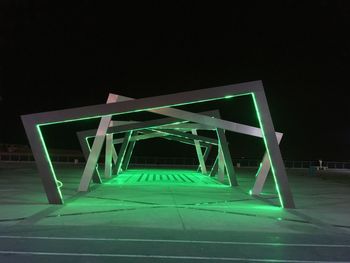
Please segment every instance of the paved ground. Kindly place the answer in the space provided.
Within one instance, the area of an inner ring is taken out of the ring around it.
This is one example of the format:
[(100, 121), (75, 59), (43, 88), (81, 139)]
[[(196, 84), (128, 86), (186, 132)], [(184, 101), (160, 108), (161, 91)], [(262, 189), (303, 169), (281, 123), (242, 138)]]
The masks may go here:
[(181, 170), (134, 170), (102, 185), (93, 187), (91, 191), (85, 194), (78, 194), (76, 190), (82, 167), (58, 167), (57, 175), (64, 184), (62, 190), (65, 197), (65, 205), (48, 205), (34, 165), (2, 166), (0, 168), (0, 262), (178, 262), (350, 262), (350, 172), (327, 171), (315, 176), (308, 176), (308, 170), (298, 170), (288, 171), (290, 181), (298, 209), (292, 210), (282, 209), (275, 205), (279, 202), (270, 180), (261, 199), (254, 199), (248, 193), (253, 181), (255, 171), (250, 169), (237, 169), (240, 187), (232, 189), (192, 172)]

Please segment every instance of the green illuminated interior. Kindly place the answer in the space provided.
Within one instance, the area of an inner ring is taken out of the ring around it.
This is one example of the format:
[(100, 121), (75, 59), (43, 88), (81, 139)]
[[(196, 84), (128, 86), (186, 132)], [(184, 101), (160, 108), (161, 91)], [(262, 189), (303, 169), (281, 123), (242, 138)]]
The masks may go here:
[(204, 176), (199, 172), (189, 170), (179, 169), (128, 169), (122, 173), (117, 177), (115, 177), (105, 183), (107, 185), (148, 185), (152, 184), (171, 185), (175, 185), (192, 186), (198, 187), (202, 186), (209, 187), (214, 187), (229, 188), (230, 186), (221, 183), (215, 179), (208, 176)]
[(255, 95), (254, 93), (251, 93), (253, 99), (254, 105), (256, 110), (259, 123), (263, 138), (265, 146), (265, 148), (267, 152), (271, 167), (271, 169), (274, 179), (275, 185), (278, 195), (281, 206), (283, 209), (284, 205), (283, 202), (278, 185), (276, 178), (275, 172), (273, 164), (271, 160), (271, 158), (265, 135), (264, 130), (264, 128), (261, 120), (260, 113), (256, 100)]

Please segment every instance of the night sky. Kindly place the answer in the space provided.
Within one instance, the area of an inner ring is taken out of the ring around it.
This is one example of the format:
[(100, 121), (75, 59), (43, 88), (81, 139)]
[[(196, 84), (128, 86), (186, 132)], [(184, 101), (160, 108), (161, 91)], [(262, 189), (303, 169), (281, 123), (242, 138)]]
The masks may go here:
[[(285, 134), (281, 148), (284, 159), (305, 160), (321, 158), (327, 160), (350, 160), (350, 112), (349, 108), (350, 44), (350, 1), (279, 1), (266, 3), (267, 1), (241, 1), (245, 4), (218, 4), (215, 0), (207, 4), (203, 1), (155, 1), (132, 2), (128, 5), (106, 5), (99, 1), (70, 1), (65, 4), (49, 1), (4, 1), (0, 2), (0, 104), (1, 116), (0, 143), (28, 143), (19, 115), (44, 111), (104, 103), (109, 91), (132, 97), (139, 98), (256, 80), (263, 80), (275, 128)], [(51, 135), (52, 147), (70, 148), (78, 146), (74, 136), (65, 138), (62, 131), (79, 130), (95, 124), (75, 124)], [(241, 122), (252, 120), (251, 102), (238, 101), (233, 108), (223, 104), (223, 111), (242, 111), (236, 116)], [(241, 153), (254, 152), (253, 145), (247, 146)], [(236, 155), (241, 154), (238, 149)]]

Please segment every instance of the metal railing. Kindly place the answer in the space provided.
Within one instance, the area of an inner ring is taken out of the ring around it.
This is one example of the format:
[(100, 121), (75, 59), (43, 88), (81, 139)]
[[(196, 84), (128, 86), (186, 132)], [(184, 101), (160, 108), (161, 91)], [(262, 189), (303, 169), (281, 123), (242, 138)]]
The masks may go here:
[[(169, 157), (137, 156), (133, 156), (131, 160), (131, 164), (136, 165), (140, 165), (144, 166), (151, 165), (159, 166), (163, 165), (174, 166), (193, 166), (198, 165), (198, 161), (196, 158), (188, 157)], [(29, 153), (18, 153), (0, 152), (0, 162), (34, 162), (33, 154)], [(52, 163), (84, 163), (85, 160), (82, 154), (51, 154), (50, 156)], [(307, 161), (294, 161), (286, 160), (284, 161), (286, 168), (291, 168), (295, 169), (300, 168), (306, 168), (315, 167), (319, 166), (319, 161), (313, 161), (315, 160)], [(232, 163), (236, 166), (243, 167), (259, 167), (261, 160), (256, 159), (234, 158)], [(350, 162), (328, 161), (323, 161), (322, 166), (331, 169), (350, 169)], [(214, 159), (208, 159), (207, 162), (210, 166), (214, 163)]]
[[(16, 153), (0, 152), (0, 162), (34, 162), (34, 158), (32, 154), (30, 153)], [(52, 154), (51, 156), (50, 154), (51, 161), (55, 163), (67, 163), (84, 162), (84, 158), (82, 155), (66, 154)]]

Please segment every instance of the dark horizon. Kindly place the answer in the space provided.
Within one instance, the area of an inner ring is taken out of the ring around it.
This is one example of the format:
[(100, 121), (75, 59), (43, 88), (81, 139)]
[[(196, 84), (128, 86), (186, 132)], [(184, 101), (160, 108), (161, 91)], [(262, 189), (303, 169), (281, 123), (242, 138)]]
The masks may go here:
[[(0, 4), (1, 29), (0, 38), (1, 53), (0, 68), (0, 105), (2, 125), (0, 143), (27, 143), (20, 115), (44, 111), (104, 103), (109, 91), (132, 97), (139, 98), (256, 80), (263, 81), (275, 129), (285, 134), (281, 146), (282, 154), (285, 159), (306, 159), (349, 160), (350, 132), (347, 86), (347, 77), (350, 71), (350, 38), (348, 33), (350, 24), (350, 4), (346, 1), (322, 1), (315, 3), (300, 3), (296, 1), (287, 1), (283, 3), (258, 3), (226, 5), (209, 5), (199, 2), (182, 2), (172, 5), (159, 2), (140, 5), (97, 6), (86, 1), (79, 4), (62, 6), (39, 1), (35, 3), (4, 1)], [(73, 137), (65, 139), (57, 138), (63, 148), (71, 148), (77, 140)], [(243, 118), (252, 119), (250, 108)], [(250, 105), (243, 101), (238, 105)], [(67, 130), (78, 129), (77, 125)], [(255, 150), (249, 146), (247, 152)], [(54, 136), (61, 137), (59, 131)]]

